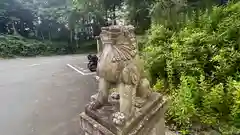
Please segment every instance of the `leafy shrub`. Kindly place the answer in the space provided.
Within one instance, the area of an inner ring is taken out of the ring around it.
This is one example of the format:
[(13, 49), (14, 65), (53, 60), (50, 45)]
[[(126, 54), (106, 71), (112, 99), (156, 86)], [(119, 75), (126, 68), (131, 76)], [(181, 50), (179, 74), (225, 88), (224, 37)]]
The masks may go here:
[(172, 91), (172, 95), (174, 95), (174, 97), (172, 103), (172, 107), (170, 107), (168, 116), (173, 120), (177, 122), (175, 123), (179, 125), (182, 127), (186, 128), (190, 128), (191, 126), (192, 119), (195, 115), (196, 117), (197, 110), (195, 106), (196, 99), (195, 96), (195, 92), (197, 92), (197, 82), (195, 78), (194, 77), (186, 76), (182, 76), (180, 85), (177, 89)]
[(140, 35), (136, 36), (138, 43), (138, 48), (140, 52), (144, 49), (144, 47), (146, 40), (146, 36), (144, 35)]
[(42, 42), (37, 40), (29, 39), (27, 39), (23, 37), (7, 35), (1, 35), (0, 38), (0, 57), (6, 57), (25, 56), (33, 56), (42, 55), (59, 54), (57, 55), (65, 54), (74, 53), (80, 50), (88, 51), (93, 50), (93, 46), (95, 47), (96, 45), (92, 43), (85, 45), (77, 50), (79, 48), (74, 48), (74, 47), (64, 42), (54, 42), (46, 41)]
[(146, 60), (147, 65), (146, 65), (149, 70), (150, 74), (152, 78), (152, 82), (153, 84), (156, 83), (157, 79), (160, 77), (162, 78), (160, 79), (165, 79), (167, 75), (165, 71), (166, 64), (166, 60), (169, 58), (168, 55), (169, 53), (168, 52), (170, 48), (169, 45), (171, 43), (170, 39), (173, 34), (173, 32), (167, 29), (160, 25), (152, 25), (151, 29), (149, 31), (148, 38), (145, 46), (146, 46), (143, 50), (143, 57), (144, 55), (147, 59)]
[(184, 131), (188, 130), (192, 130), (192, 125), (197, 122), (208, 127), (212, 127), (224, 134), (240, 134), (240, 81), (239, 77), (240, 63), (240, 2), (233, 4), (231, 3), (225, 7), (214, 7), (212, 12), (210, 14), (206, 13), (200, 16), (196, 26), (196, 22), (189, 20), (186, 25), (180, 31), (176, 32), (169, 30), (163, 26), (154, 24), (153, 25), (148, 34), (148, 39), (143, 52), (148, 64), (147, 66), (156, 88), (159, 88), (159, 84), (164, 84), (165, 88), (172, 99), (172, 103), (168, 111), (168, 120), (174, 122), (178, 128)]

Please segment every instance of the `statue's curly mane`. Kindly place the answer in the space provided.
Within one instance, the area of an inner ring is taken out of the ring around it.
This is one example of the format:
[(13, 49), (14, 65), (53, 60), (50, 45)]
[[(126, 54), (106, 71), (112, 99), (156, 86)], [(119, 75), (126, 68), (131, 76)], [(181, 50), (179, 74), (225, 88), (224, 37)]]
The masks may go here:
[(126, 61), (127, 60), (131, 60), (134, 56), (135, 58), (136, 52), (137, 54), (136, 48), (135, 50), (132, 46), (124, 45), (114, 45), (113, 48), (113, 55), (114, 53), (113, 61), (118, 61), (122, 60)]
[(137, 44), (134, 32), (133, 33), (133, 28), (132, 28), (128, 26), (110, 26), (102, 29), (103, 30), (100, 36), (102, 40), (103, 44), (106, 43), (110, 43), (112, 46), (112, 50), (113, 56), (112, 60), (113, 62), (120, 61), (124, 61), (133, 59), (136, 56), (137, 52)]

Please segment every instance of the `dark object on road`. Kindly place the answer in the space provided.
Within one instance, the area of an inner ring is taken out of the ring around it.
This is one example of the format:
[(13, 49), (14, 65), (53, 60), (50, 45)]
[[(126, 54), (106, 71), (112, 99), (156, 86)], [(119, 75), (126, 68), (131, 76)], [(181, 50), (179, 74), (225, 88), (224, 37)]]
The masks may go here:
[(92, 72), (95, 72), (97, 68), (98, 58), (96, 55), (91, 55), (90, 53), (87, 57), (89, 61), (88, 65), (87, 65), (89, 70)]

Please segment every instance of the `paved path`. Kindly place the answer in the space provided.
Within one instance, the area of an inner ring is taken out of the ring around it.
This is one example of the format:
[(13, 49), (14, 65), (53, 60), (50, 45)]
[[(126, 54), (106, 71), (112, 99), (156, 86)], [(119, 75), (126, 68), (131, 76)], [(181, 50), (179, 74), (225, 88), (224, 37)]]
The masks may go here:
[(84, 105), (90, 100), (90, 95), (96, 92), (96, 81), (92, 73), (89, 74), (86, 68), (86, 55), (74, 55), (72, 56), (64, 56), (44, 57), (4, 60), (0, 60), (0, 135), (79, 135), (80, 133), (78, 126), (78, 119), (77, 115), (84, 110)]

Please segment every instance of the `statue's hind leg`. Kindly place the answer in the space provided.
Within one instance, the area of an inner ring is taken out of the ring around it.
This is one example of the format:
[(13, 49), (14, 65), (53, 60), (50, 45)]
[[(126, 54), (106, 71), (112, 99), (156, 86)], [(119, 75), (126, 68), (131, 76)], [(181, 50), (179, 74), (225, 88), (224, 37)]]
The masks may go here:
[(137, 89), (137, 96), (142, 98), (145, 99), (149, 96), (152, 91), (151, 90), (150, 83), (148, 79), (146, 78), (142, 78), (140, 81), (139, 85)]
[(149, 82), (146, 78), (142, 78), (140, 81), (138, 88), (137, 86), (136, 97), (137, 95), (136, 99), (136, 103), (135, 106), (139, 108), (141, 108), (144, 104), (151, 93), (152, 91), (150, 87), (150, 83)]

